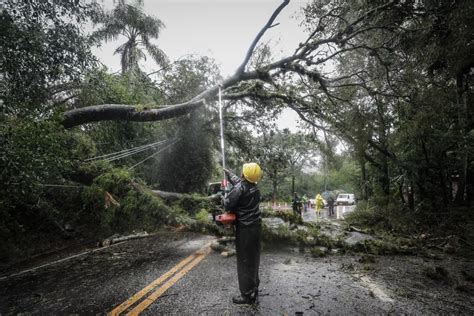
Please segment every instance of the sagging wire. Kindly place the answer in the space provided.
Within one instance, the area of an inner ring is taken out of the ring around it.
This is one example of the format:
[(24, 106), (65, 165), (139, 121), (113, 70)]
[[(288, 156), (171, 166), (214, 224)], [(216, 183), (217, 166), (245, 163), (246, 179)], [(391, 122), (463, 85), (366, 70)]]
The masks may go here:
[(174, 140), (164, 147), (160, 149), (151, 155), (147, 157), (141, 161), (130, 167), (128, 168), (131, 169), (132, 169), (137, 166), (151, 158), (155, 156), (161, 152), (165, 150), (171, 146), (178, 141), (176, 139)]
[(168, 139), (169, 140), (164, 140), (153, 143), (126, 149), (120, 151), (107, 154), (89, 158), (83, 161), (105, 160), (110, 161), (112, 161), (123, 158), (145, 151), (149, 149), (160, 145), (170, 140)]
[[(165, 150), (178, 141), (175, 138), (164, 147), (160, 149), (151, 155), (147, 157), (141, 161), (130, 167), (128, 168), (131, 169), (141, 164), (151, 158), (155, 156), (161, 152)], [(76, 188), (74, 189), (86, 187), (83, 185), (73, 185), (53, 184), (37, 184), (42, 187), (61, 188)], [(145, 150), (159, 145), (169, 141), (170, 140), (164, 140), (166, 141), (162, 141), (151, 144), (145, 145), (139, 147), (142, 147), (146, 146)], [(90, 158), (84, 161), (89, 161), (99, 159), (102, 157), (106, 156), (110, 156), (111, 154), (115, 154), (117, 153), (113, 153), (105, 155), (104, 155), (92, 158)], [(131, 155), (138, 152), (133, 152), (135, 153), (129, 154)], [(143, 149), (139, 152), (144, 151)], [(126, 151), (125, 149), (124, 151), (120, 151), (122, 152)], [(116, 158), (115, 160), (121, 158)], [(114, 160), (109, 160), (109, 161), (113, 161)]]

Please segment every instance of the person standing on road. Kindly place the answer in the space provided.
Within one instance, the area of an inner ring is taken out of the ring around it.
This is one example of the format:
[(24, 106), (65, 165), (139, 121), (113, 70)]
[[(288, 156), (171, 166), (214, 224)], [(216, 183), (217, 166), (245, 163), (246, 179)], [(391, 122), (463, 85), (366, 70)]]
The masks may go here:
[(303, 209), (304, 213), (306, 213), (308, 208), (308, 199), (306, 195), (304, 194), (302, 197), (302, 201)]
[(323, 206), (323, 200), (322, 196), (318, 193), (316, 196), (315, 202), (316, 206), (316, 212), (318, 216), (320, 215), (320, 211)]
[(333, 197), (331, 196), (330, 196), (327, 201), (328, 202), (329, 216), (334, 216), (334, 204), (335, 202)]
[(232, 301), (236, 304), (253, 304), (256, 300), (258, 295), (259, 279), (259, 269), (261, 245), (261, 214), (259, 206), (261, 201), (260, 192), (257, 186), (257, 182), (261, 179), (262, 173), (260, 166), (256, 163), (247, 163), (243, 165), (241, 177), (240, 178), (227, 169), (224, 169), (230, 183), (234, 186), (224, 200), (224, 206), (226, 210), (233, 212), (236, 216), (236, 248), (238, 280), (241, 297), (233, 297)]
[(292, 206), (293, 212), (296, 218), (301, 216), (301, 201), (297, 193), (298, 192), (294, 192), (294, 195), (292, 201)]

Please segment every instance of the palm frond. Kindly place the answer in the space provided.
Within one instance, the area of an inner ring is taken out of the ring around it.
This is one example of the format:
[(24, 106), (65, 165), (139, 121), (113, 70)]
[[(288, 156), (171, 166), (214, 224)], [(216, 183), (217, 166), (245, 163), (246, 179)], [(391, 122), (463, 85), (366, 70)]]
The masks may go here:
[(138, 0), (131, 4), (125, 0), (118, 0), (117, 6), (111, 11), (105, 15), (102, 22), (103, 26), (94, 33), (94, 39), (108, 41), (117, 40), (120, 35), (124, 35), (127, 39), (125, 43), (116, 48), (113, 54), (120, 54), (121, 58), (122, 73), (128, 72), (134, 68), (138, 68), (138, 62), (142, 59), (146, 59), (146, 55), (140, 46), (143, 46), (156, 62), (161, 66), (166, 66), (168, 63), (168, 59), (164, 52), (155, 45), (150, 42), (150, 39), (158, 39), (161, 29), (165, 27), (164, 23), (159, 19), (146, 15), (143, 11), (143, 0)]
[(96, 31), (94, 32), (93, 33), (91, 37), (95, 40), (100, 41), (107, 41), (105, 42), (116, 40), (123, 32), (125, 25), (114, 19), (109, 19), (109, 21)]
[(128, 42), (125, 43), (116, 48), (115, 52), (114, 50), (114, 55), (118, 54), (122, 54), (123, 53)]
[[(133, 6), (143, 6), (144, 2), (144, 0), (135, 0), (135, 5)], [(127, 4), (127, 0), (118, 0), (118, 5), (123, 5)], [(115, 4), (115, 0), (114, 0), (114, 2)]]
[(161, 29), (165, 28), (165, 24), (160, 20), (156, 18), (144, 15), (142, 19), (138, 22), (137, 28), (140, 32), (140, 34), (146, 34), (148, 37), (157, 39), (159, 37)]
[(157, 63), (159, 65), (163, 67), (167, 66), (169, 62), (167, 57), (165, 53), (155, 45), (150, 42), (147, 38), (142, 38), (143, 42), (144, 45), (146, 50)]

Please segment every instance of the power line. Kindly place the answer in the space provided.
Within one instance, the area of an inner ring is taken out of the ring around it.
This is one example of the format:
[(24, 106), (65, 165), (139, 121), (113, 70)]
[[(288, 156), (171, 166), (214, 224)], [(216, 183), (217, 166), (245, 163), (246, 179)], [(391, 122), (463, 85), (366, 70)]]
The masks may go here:
[(139, 150), (145, 148), (151, 147), (160, 143), (164, 142), (165, 141), (161, 141), (153, 143), (152, 143), (134, 147), (126, 149), (111, 153), (98, 156), (86, 159), (85, 161), (96, 160), (101, 158), (108, 159), (112, 156), (123, 154), (133, 151)]
[(139, 146), (130, 148), (115, 152), (98, 156), (89, 158), (83, 161), (102, 160), (106, 160), (111, 161), (129, 156), (149, 149), (150, 148), (154, 147), (166, 142), (167, 140), (164, 140), (153, 143)]
[(166, 140), (158, 143), (153, 146), (147, 148), (141, 149), (137, 151), (132, 152), (123, 154), (118, 156), (114, 156), (114, 157), (108, 159), (108, 161), (114, 161), (118, 159), (124, 158), (135, 154), (136, 153), (142, 152), (149, 149), (153, 147), (159, 146), (171, 140)]
[(106, 158), (105, 159), (109, 161), (112, 161), (127, 157), (138, 153), (142, 152), (160, 145), (164, 143), (166, 141), (164, 141), (157, 144), (152, 145), (154, 146), (149, 146), (145, 148), (138, 149), (132, 150), (128, 152), (114, 156)]
[(129, 169), (131, 169), (137, 166), (151, 158), (168, 148), (175, 143), (176, 143), (176, 140), (175, 140), (166, 146), (158, 150), (158, 151), (147, 157), (143, 160), (130, 167)]

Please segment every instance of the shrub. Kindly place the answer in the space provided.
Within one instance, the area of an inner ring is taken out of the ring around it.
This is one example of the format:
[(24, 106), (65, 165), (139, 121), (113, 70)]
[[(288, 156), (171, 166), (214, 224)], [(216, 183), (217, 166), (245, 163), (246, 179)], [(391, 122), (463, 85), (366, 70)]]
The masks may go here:
[(402, 206), (394, 203), (383, 206), (376, 206), (375, 202), (360, 202), (357, 206), (356, 210), (346, 215), (345, 219), (348, 224), (351, 225), (376, 229), (393, 231), (400, 233), (406, 233), (410, 234), (417, 231), (417, 224), (416, 215), (410, 212)]
[[(85, 189), (83, 195), (84, 202), (83, 217), (84, 221), (89, 225), (99, 230), (101, 235), (105, 235), (117, 232), (122, 233), (134, 230), (145, 230), (152, 231), (163, 225), (177, 225), (181, 224), (185, 221), (186, 215), (179, 207), (171, 207), (165, 204), (162, 200), (146, 190), (141, 190), (138, 185), (134, 185), (131, 177), (128, 171), (123, 169), (113, 169), (95, 179), (93, 184)], [(106, 192), (112, 195), (118, 204), (114, 203), (106, 203)]]
[(206, 209), (202, 209), (198, 212), (197, 212), (195, 216), (196, 220), (206, 222), (208, 221), (208, 217), (209, 213)]
[(197, 194), (193, 194), (191, 195), (185, 195), (180, 199), (171, 204), (173, 207), (177, 207), (183, 210), (189, 215), (194, 216), (203, 209), (213, 211), (217, 208), (217, 204), (215, 202)]

